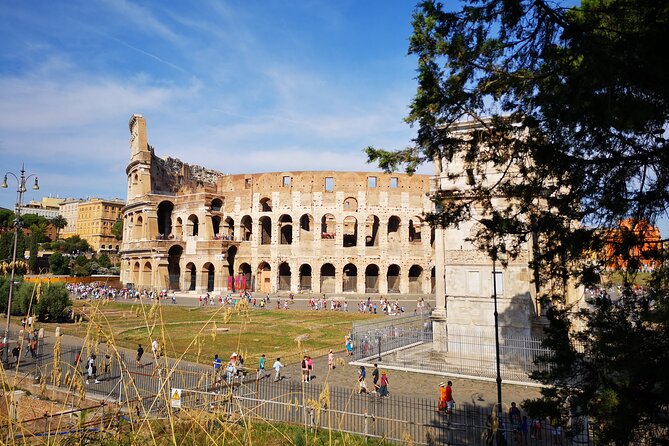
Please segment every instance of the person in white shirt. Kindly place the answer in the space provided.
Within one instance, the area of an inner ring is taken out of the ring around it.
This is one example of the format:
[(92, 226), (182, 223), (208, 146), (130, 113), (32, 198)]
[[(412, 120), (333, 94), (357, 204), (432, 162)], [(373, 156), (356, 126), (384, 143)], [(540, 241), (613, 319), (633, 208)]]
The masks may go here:
[(273, 369), (275, 370), (275, 376), (274, 380), (275, 382), (280, 380), (281, 378), (281, 370), (284, 366), (280, 361), (280, 357), (278, 357), (273, 365)]
[(151, 345), (153, 354), (155, 359), (159, 358), (158, 357), (159, 349), (159, 342), (155, 339), (154, 339)]

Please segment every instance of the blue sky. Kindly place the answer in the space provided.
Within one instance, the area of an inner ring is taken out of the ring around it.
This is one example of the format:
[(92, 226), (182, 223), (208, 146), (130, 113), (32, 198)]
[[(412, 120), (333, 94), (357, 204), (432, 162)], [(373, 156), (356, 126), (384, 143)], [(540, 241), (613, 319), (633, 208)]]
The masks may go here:
[[(41, 191), (28, 193), (28, 199), (44, 195), (124, 197), (126, 191), (125, 166), (129, 157), (127, 121), (133, 113), (142, 113), (147, 120), (148, 138), (158, 155), (175, 157), (229, 173), (247, 173), (283, 170), (379, 170), (365, 163), (363, 148), (370, 144), (388, 148), (406, 146), (415, 132), (403, 121), (415, 89), (415, 60), (407, 54), (413, 1), (314, 1), (174, 2), (110, 0), (74, 2), (33, 1), (17, 2), (0, 9), (0, 147), (2, 170), (18, 171), (23, 161), (28, 171), (40, 174)], [(14, 193), (0, 191), (0, 206), (13, 207)]]
[[(200, 1), (196, 2), (108, 0), (55, 2), (43, 0), (6, 3), (0, 14), (0, 170), (17, 172), (24, 162), (29, 173), (38, 173), (42, 190), (27, 192), (27, 200), (44, 196), (126, 198), (125, 167), (129, 157), (127, 121), (133, 113), (142, 113), (147, 120), (148, 137), (158, 156), (170, 156), (232, 174), (290, 170), (379, 170), (365, 163), (363, 148), (369, 145), (386, 148), (405, 147), (415, 133), (403, 120), (416, 88), (414, 57), (407, 55), (414, 1), (408, 0)], [(0, 192), (0, 206), (13, 209), (15, 185)], [(661, 224), (662, 234), (669, 235), (669, 224), (665, 218)], [(425, 165), (420, 173), (431, 173), (433, 167)]]

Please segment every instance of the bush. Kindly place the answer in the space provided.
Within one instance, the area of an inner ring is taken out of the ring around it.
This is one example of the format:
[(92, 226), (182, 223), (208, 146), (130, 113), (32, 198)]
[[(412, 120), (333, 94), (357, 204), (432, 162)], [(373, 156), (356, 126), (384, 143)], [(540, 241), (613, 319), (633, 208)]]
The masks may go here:
[(69, 274), (69, 258), (65, 257), (60, 252), (56, 252), (50, 255), (49, 260), (50, 269), (52, 274), (59, 275)]
[(43, 284), (40, 288), (40, 295), (38, 300), (37, 295), (36, 283), (23, 283), (20, 287), (17, 294), (16, 305), (13, 305), (13, 312), (17, 312), (20, 315), (27, 315), (32, 301), (32, 313), (41, 321), (62, 321), (66, 319), (72, 303), (68, 292), (64, 283), (48, 284)]

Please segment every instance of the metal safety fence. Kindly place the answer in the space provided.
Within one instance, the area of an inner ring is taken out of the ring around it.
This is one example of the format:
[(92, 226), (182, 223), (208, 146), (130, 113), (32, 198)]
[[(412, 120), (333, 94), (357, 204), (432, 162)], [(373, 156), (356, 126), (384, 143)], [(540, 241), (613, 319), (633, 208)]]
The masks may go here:
[(302, 425), (307, 429), (329, 429), (409, 444), (434, 444), (467, 445), (494, 444), (496, 437), (502, 437), (508, 446), (523, 445), (534, 446), (560, 444), (567, 446), (591, 443), (587, 425), (574, 422), (567, 428), (552, 426), (545, 420), (535, 420), (512, 424), (505, 413), (498, 422), (491, 414), (492, 408), (470, 405), (458, 406), (450, 413), (437, 410), (437, 401), (423, 398), (399, 396), (381, 397), (376, 394), (362, 394), (343, 388), (320, 386), (288, 380), (273, 382), (267, 378), (253, 383), (225, 387), (219, 392), (209, 392), (197, 390), (179, 390), (179, 410), (203, 410), (219, 414), (228, 421), (237, 421), (241, 419), (289, 423)]
[[(475, 377), (496, 378), (496, 350), (494, 334), (473, 334), (450, 332), (439, 337), (434, 334), (429, 316), (422, 315), (388, 317), (380, 321), (354, 323), (351, 335), (354, 343), (353, 358), (356, 362), (369, 363), (383, 360), (384, 366), (411, 369), (419, 369), (448, 374), (455, 374)], [(550, 350), (543, 347), (541, 337), (522, 337), (500, 336), (500, 359), (502, 380), (531, 382), (530, 374), (538, 369), (535, 360), (540, 356), (550, 355)]]

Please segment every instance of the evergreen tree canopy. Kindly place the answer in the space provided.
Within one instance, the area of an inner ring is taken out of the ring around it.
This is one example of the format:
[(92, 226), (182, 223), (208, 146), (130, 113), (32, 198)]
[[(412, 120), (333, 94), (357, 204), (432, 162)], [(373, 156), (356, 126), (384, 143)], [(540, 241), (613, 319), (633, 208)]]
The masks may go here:
[[(512, 257), (532, 239), (536, 280), (541, 284), (572, 281), (591, 286), (599, 280), (601, 265), (586, 261), (587, 252), (601, 251), (608, 232), (596, 228), (618, 228), (615, 253), (626, 261), (621, 297), (599, 299), (581, 308), (565, 306), (560, 294), (543, 296), (552, 303), (546, 341), (555, 353), (544, 361), (552, 365), (551, 372), (535, 377), (554, 386), (544, 391), (544, 398), (526, 407), (563, 420), (579, 413), (590, 417), (600, 442), (622, 444), (665, 439), (669, 436), (669, 329), (667, 264), (660, 249), (650, 253), (657, 260), (654, 278), (644, 293), (636, 293), (632, 286), (648, 236), (646, 229), (667, 215), (669, 200), (669, 148), (667, 142), (669, 115), (669, 51), (664, 43), (669, 33), (669, 2), (652, 0), (583, 0), (579, 6), (569, 8), (542, 0), (464, 0), (459, 11), (448, 11), (434, 0), (421, 2), (414, 13), (409, 52), (418, 58), (418, 86), (407, 121), (418, 128), (412, 146), (396, 151), (367, 147), (368, 158), (387, 170), (403, 168), (412, 173), (426, 159), (441, 163), (462, 162), (469, 178), (467, 190), (443, 192), (435, 198), (440, 210), (429, 217), (431, 223), (450, 227), (483, 214), (474, 243), (494, 254), (502, 241)], [(452, 127), (463, 119), (477, 124), (467, 138), (453, 136)], [(498, 181), (488, 181), (491, 170), (502, 173)], [(508, 205), (497, 207), (497, 197), (505, 197)], [(631, 229), (620, 226), (623, 219), (634, 222)]]

